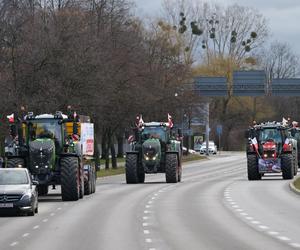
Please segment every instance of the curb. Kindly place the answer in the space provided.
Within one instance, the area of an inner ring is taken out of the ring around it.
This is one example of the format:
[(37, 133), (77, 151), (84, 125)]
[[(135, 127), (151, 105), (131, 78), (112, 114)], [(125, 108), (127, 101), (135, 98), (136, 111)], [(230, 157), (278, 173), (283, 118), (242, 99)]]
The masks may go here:
[(298, 178), (297, 178), (291, 182), (290, 182), (289, 186), (291, 190), (292, 191), (297, 194), (300, 195), (300, 190), (295, 187), (294, 182), (298, 179), (300, 178), (299, 176)]

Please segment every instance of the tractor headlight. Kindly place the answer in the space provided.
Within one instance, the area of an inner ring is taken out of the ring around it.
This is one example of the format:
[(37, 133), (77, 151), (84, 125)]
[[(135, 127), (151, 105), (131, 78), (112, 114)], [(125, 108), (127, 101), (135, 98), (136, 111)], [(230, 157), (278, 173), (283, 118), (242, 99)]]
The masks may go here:
[(146, 161), (150, 160), (150, 158), (146, 155), (144, 155), (144, 157)]

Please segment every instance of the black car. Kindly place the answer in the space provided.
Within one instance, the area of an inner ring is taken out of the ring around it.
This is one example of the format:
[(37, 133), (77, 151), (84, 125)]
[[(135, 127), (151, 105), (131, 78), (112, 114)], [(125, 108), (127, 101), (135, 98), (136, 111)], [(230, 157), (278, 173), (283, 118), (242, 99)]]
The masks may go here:
[(32, 216), (38, 212), (38, 196), (36, 188), (36, 182), (31, 180), (31, 177), (27, 169), (23, 168), (0, 168), (0, 211), (5, 211), (12, 210), (18, 213), (20, 212)]

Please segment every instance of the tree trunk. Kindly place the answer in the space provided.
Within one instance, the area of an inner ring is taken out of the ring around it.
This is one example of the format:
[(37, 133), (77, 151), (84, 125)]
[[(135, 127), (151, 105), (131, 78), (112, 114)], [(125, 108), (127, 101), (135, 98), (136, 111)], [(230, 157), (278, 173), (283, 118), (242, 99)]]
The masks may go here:
[(123, 137), (120, 133), (117, 138), (118, 146), (118, 152), (117, 157), (119, 158), (123, 158), (124, 156), (123, 141)]
[(113, 143), (111, 143), (110, 147), (112, 159), (112, 168), (115, 169), (117, 168), (117, 161), (115, 148)]

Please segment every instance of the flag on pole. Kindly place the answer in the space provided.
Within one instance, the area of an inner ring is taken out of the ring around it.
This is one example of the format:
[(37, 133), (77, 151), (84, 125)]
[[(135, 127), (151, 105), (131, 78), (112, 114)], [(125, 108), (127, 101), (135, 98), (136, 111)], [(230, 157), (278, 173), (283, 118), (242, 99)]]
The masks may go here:
[(168, 112), (168, 124), (171, 129), (173, 126), (172, 117)]
[(14, 113), (12, 113), (12, 114), (7, 116), (7, 118), (9, 121), (9, 123), (13, 123), (14, 121)]

